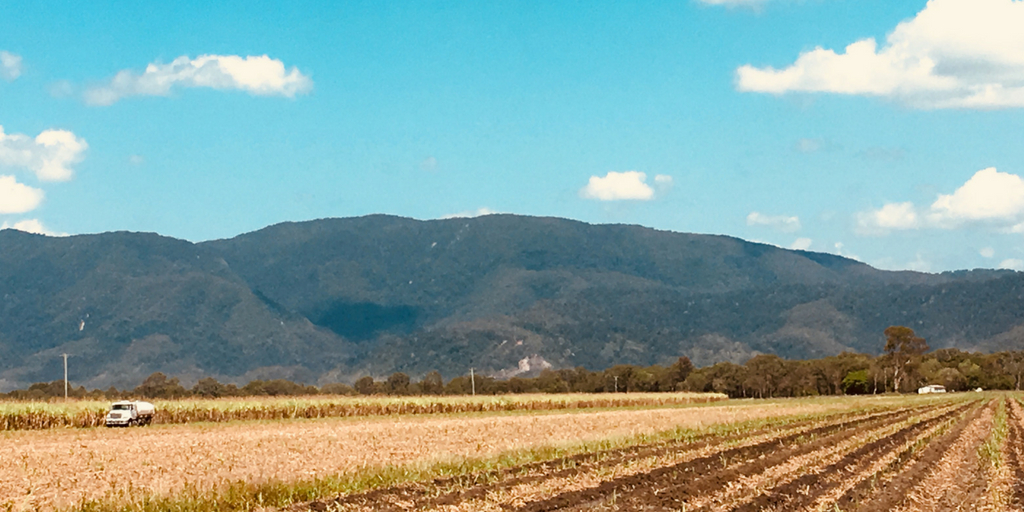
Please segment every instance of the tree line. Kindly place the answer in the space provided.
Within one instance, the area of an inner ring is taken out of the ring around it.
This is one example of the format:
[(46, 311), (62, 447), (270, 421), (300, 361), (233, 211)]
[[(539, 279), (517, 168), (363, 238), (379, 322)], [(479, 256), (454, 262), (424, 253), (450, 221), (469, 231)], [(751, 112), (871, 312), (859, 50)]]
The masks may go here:
[[(399, 371), (383, 379), (364, 376), (353, 384), (333, 383), (319, 387), (282, 380), (254, 380), (243, 386), (221, 383), (213, 378), (203, 378), (190, 388), (184, 387), (177, 378), (155, 372), (133, 390), (87, 390), (81, 386), (69, 389), (69, 397), (111, 400), (130, 397), (156, 398), (330, 395), (488, 395), (528, 393), (566, 393), (657, 392), (680, 391), (724, 393), (733, 398), (758, 398), (908, 392), (928, 384), (940, 384), (952, 392), (976, 389), (1020, 389), (1024, 375), (1024, 351), (1010, 351), (988, 354), (945, 348), (929, 352), (928, 344), (908, 327), (893, 326), (885, 330), (886, 343), (881, 356), (851, 353), (810, 360), (787, 360), (771, 354), (758, 355), (741, 364), (723, 362), (697, 369), (685, 355), (668, 366), (617, 365), (601, 371), (591, 371), (584, 368), (544, 370), (536, 377), (513, 377), (504, 381), (482, 375), (462, 375), (445, 382), (440, 373), (434, 370), (416, 381)], [(64, 381), (58, 380), (47, 383), (35, 383), (25, 390), (16, 390), (6, 394), (10, 399), (41, 400), (64, 396)]]

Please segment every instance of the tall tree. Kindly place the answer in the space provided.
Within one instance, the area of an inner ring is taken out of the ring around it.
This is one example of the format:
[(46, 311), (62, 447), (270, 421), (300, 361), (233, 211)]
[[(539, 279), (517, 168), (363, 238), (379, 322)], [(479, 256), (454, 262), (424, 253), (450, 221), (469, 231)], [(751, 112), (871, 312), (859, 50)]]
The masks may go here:
[(1014, 381), (1014, 387), (1017, 391), (1021, 389), (1021, 384), (1024, 379), (1024, 352), (1018, 351), (1011, 351), (999, 354), (998, 361), (999, 365), (1003, 372), (1012, 377)]
[(890, 360), (890, 364), (893, 370), (894, 391), (900, 392), (902, 383), (906, 377), (910, 365), (929, 348), (924, 338), (918, 337), (911, 328), (903, 326), (891, 326), (884, 331), (887, 340), (884, 350)]

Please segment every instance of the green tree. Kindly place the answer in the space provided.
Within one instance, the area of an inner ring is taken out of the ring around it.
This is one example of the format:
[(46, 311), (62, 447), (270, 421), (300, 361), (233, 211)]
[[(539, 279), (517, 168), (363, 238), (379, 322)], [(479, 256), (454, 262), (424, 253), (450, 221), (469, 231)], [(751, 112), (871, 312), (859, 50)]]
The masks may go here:
[(1004, 352), (999, 354), (997, 360), (1001, 371), (1012, 378), (1014, 383), (1014, 389), (1019, 391), (1024, 380), (1024, 352), (1020, 351)]
[(155, 372), (148, 377), (137, 387), (133, 390), (133, 394), (148, 398), (179, 398), (187, 395), (187, 390), (181, 386), (178, 378), (169, 378), (161, 372)]
[(891, 326), (883, 331), (886, 338), (884, 351), (889, 359), (889, 363), (892, 369), (894, 387), (894, 391), (901, 392), (902, 383), (906, 380), (909, 368), (917, 359), (929, 349), (925, 339), (917, 336), (911, 328), (903, 326)]
[(193, 387), (191, 391), (193, 395), (205, 397), (218, 397), (229, 396), (229, 390), (227, 386), (217, 381), (216, 378), (208, 377), (199, 380)]
[(870, 365), (870, 357), (863, 354), (844, 352), (838, 355), (810, 361), (813, 373), (821, 380), (822, 386), (819, 390), (821, 394), (841, 394), (845, 392), (844, 380), (851, 372), (868, 369)]
[(854, 395), (867, 394), (871, 392), (871, 381), (868, 369), (862, 369), (849, 372), (842, 381), (842, 389), (845, 394)]
[(321, 394), (338, 395), (353, 395), (357, 393), (353, 386), (342, 383), (330, 383), (322, 386), (320, 390)]
[(400, 372), (395, 372), (387, 378), (387, 393), (395, 395), (403, 395), (408, 394), (410, 382), (410, 378), (407, 374)]
[(430, 395), (438, 395), (444, 392), (444, 382), (441, 374), (435, 370), (426, 374), (420, 383), (420, 388), (422, 393)]
[(672, 391), (677, 390), (680, 386), (689, 376), (693, 372), (695, 368), (688, 357), (684, 356), (679, 358), (671, 365), (670, 365), (664, 375), (662, 383), (659, 387), (661, 391)]
[(966, 378), (962, 375), (958, 369), (954, 368), (941, 368), (936, 374), (931, 381), (944, 386), (947, 390), (954, 391), (962, 391), (966, 389), (967, 382)]
[(762, 354), (752, 358), (745, 363), (747, 378), (743, 381), (745, 387), (749, 389), (759, 397), (773, 397), (778, 389), (781, 382), (786, 373), (786, 367), (784, 361), (779, 356), (770, 354)]
[(365, 395), (371, 395), (375, 392), (374, 379), (369, 376), (364, 376), (356, 381), (354, 385), (355, 390), (360, 394)]

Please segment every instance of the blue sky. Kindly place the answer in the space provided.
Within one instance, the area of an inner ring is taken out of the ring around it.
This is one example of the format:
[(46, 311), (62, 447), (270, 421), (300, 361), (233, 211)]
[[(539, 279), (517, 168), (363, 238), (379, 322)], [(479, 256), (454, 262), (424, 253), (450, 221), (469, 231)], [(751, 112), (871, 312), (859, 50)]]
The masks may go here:
[(876, 1), (872, 0), (687, 0), (668, 2), (233, 2), (180, 2), (171, 7), (119, 2), (6, 2), (0, 26), (0, 224), (54, 235), (122, 230), (149, 231), (196, 241), (228, 237), (278, 222), (386, 213), (425, 219), (493, 212), (565, 217), (596, 223), (629, 223), (676, 231), (723, 234), (790, 247), (844, 254), (882, 268), (936, 271), (980, 267), (1024, 268), (1024, 30), (1024, 2), (1011, 0)]

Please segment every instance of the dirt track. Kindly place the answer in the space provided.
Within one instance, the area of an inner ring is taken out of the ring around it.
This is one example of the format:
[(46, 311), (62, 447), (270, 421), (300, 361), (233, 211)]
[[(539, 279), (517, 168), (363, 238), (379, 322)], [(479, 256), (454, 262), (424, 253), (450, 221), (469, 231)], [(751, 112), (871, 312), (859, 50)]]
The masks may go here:
[[(853, 511), (1024, 510), (1024, 408), (1008, 395), (882, 411), (813, 422), (784, 423), (749, 432), (706, 437), (689, 442), (671, 442), (583, 455), (521, 466), (506, 470), (384, 489), (296, 507), (309, 510), (383, 510), (508, 511), (531, 512), (598, 510), (648, 511), (711, 510), (754, 511), (762, 510)], [(1005, 407), (1008, 430), (999, 465), (985, 466), (980, 449), (991, 433), (996, 410)]]

